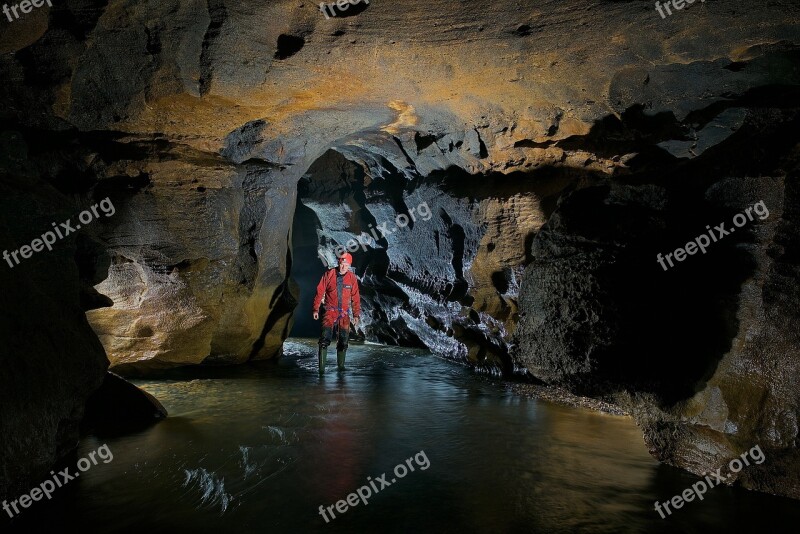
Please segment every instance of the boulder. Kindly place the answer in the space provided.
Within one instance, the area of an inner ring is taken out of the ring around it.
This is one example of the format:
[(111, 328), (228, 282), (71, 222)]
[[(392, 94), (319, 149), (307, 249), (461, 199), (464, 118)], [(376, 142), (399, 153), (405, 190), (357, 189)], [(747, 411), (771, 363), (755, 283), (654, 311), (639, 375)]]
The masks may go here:
[(150, 426), (168, 415), (166, 410), (156, 398), (116, 374), (108, 372), (101, 386), (88, 399), (81, 429), (85, 432), (92, 432), (102, 436), (123, 434), (142, 430)]

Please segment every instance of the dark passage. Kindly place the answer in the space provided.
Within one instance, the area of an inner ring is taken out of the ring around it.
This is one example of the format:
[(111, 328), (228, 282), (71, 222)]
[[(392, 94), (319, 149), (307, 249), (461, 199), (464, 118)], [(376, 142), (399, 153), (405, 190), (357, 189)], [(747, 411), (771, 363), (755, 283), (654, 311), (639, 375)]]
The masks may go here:
[(325, 269), (322, 261), (317, 252), (317, 232), (318, 220), (314, 212), (302, 204), (298, 196), (297, 205), (293, 224), (292, 245), (293, 262), (291, 276), (299, 287), (298, 305), (295, 311), (294, 325), (291, 333), (291, 337), (319, 337), (319, 323), (312, 318), (312, 305), (316, 286)]
[[(358, 217), (362, 216), (364, 177), (363, 169), (331, 149), (313, 164), (298, 185), (298, 196), (293, 224), (292, 243), (293, 264), (291, 274), (292, 279), (299, 286), (298, 305), (295, 311), (295, 321), (291, 337), (319, 337), (320, 323), (312, 319), (312, 305), (316, 287), (324, 271), (335, 264), (328, 265), (320, 256), (320, 251), (332, 254), (336, 245), (345, 245), (348, 239), (363, 226)], [(353, 269), (358, 276), (364, 276), (364, 264), (380, 266), (384, 263), (370, 258), (360, 250), (353, 253), (354, 260)]]

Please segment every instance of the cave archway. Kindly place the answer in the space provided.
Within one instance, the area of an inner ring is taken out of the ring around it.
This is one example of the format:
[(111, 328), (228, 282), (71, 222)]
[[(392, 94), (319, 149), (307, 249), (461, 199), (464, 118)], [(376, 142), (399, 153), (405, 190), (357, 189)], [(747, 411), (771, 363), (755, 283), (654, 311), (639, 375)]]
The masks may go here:
[[(364, 188), (370, 180), (362, 166), (346, 158), (335, 150), (328, 150), (314, 162), (298, 183), (298, 192), (292, 230), (292, 266), (291, 277), (298, 292), (298, 306), (295, 311), (294, 325), (291, 333), (292, 337), (318, 337), (320, 324), (312, 319), (312, 305), (317, 284), (325, 270), (335, 266), (335, 247), (346, 246), (362, 228), (368, 228), (376, 222), (364, 208), (366, 198)], [(359, 246), (350, 249), (353, 259), (353, 271), (363, 280), (369, 276), (374, 279), (376, 272), (386, 275), (386, 262), (378, 251), (362, 239)], [(369, 283), (362, 285), (362, 294), (369, 299), (371, 292)], [(353, 332), (350, 336), (363, 337), (363, 331)]]
[(455, 166), (421, 176), (413, 169), (398, 169), (378, 147), (345, 145), (330, 149), (316, 159), (299, 181), (291, 242), (292, 256), (291, 285), (298, 293), (292, 337), (318, 337), (320, 325), (310, 317), (315, 288), (325, 269), (335, 265), (335, 249), (346, 246), (354, 258), (353, 269), (361, 281), (362, 324), (353, 334), (387, 344), (424, 347), (455, 360), (466, 361), (492, 371), (511, 373), (514, 367), (508, 354), (507, 338), (516, 323), (517, 299), (522, 270), (530, 260), (530, 241), (555, 208), (557, 197), (577, 176), (563, 172), (516, 173), (475, 176)]

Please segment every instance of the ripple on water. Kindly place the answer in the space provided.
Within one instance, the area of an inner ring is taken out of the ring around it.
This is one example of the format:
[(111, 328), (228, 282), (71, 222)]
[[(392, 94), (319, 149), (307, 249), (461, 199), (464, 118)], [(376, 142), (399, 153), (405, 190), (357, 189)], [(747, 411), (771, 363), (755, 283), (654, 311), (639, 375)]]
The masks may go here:
[(186, 477), (182, 486), (190, 491), (199, 492), (200, 506), (205, 506), (212, 507), (219, 506), (223, 515), (227, 509), (233, 497), (226, 492), (224, 479), (218, 477), (215, 473), (207, 471), (204, 467), (196, 469), (186, 469), (185, 472)]
[[(74, 527), (89, 532), (163, 531), (173, 524), (188, 532), (450, 532), (664, 532), (668, 524), (672, 531), (720, 531), (745, 525), (749, 517), (777, 515), (800, 521), (800, 507), (728, 488), (715, 488), (703, 502), (684, 507), (665, 523), (653, 509), (653, 502), (681, 493), (692, 480), (688, 475), (656, 464), (648, 453), (639, 430), (630, 419), (567, 408), (523, 396), (498, 381), (418, 350), (351, 344), (347, 373), (318, 377), (315, 340), (288, 341), (279, 364), (191, 370), (165, 378), (135, 382), (159, 398), (171, 414), (165, 421), (135, 435), (103, 439), (114, 452), (114, 462), (93, 467), (60, 496), (65, 504), (54, 515), (46, 531)], [(368, 506), (358, 506), (331, 525), (317, 514), (317, 506), (335, 504), (374, 476), (387, 472), (421, 449), (430, 457), (430, 469), (417, 470), (379, 494)], [(79, 454), (83, 457), (98, 447), (96, 436), (83, 441)]]

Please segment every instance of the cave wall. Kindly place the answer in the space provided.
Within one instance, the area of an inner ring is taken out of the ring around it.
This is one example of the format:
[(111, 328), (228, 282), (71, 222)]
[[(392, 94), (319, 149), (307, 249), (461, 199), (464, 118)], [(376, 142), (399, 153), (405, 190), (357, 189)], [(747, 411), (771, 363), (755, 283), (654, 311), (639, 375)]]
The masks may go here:
[(100, 190), (116, 189), (120, 211), (115, 224), (103, 233), (112, 262), (109, 275), (96, 289), (113, 300), (115, 306), (91, 311), (86, 315), (107, 350), (114, 369), (122, 373), (204, 363), (237, 363), (275, 357), (288, 327), (290, 307), (286, 307), (287, 252), (292, 210), (287, 205), (295, 195), (267, 165), (259, 162), (235, 167), (220, 157), (168, 143), (157, 145), (148, 141), (131, 143), (130, 153), (101, 154), (114, 160), (108, 166), (96, 164), (93, 170)]
[[(775, 2), (742, 23), (724, 0), (684, 18), (687, 30), (676, 35), (671, 24), (618, 2), (587, 14), (562, 2), (547, 2), (521, 10), (515, 2), (416, 5), (391, 3), (370, 7), (355, 17), (324, 19), (314, 5), (282, 1), (256, 6), (244, 0), (208, 3), (75, 0), (47, 10), (46, 29), (41, 15), (22, 21), (38, 38), (16, 31), (4, 37), (0, 95), (7, 103), (2, 119), (25, 127), (60, 131), (75, 130), (103, 145), (73, 152), (86, 180), (128, 188), (113, 226), (103, 236), (115, 261), (101, 289), (116, 305), (89, 314), (115, 368), (128, 371), (204, 362), (238, 362), (276, 356), (291, 319), (288, 245), (298, 180), (331, 147), (362, 165), (371, 176), (414, 181), (452, 171), (481, 176), (559, 168), (609, 176), (638, 170), (651, 154), (697, 154), (726, 138), (719, 132), (738, 125), (742, 117), (726, 113), (724, 102), (755, 87), (797, 81), (788, 52), (797, 30), (783, 22), (798, 9), (792, 2)], [(474, 285), (473, 323), (494, 323), (492, 331), (513, 331), (518, 274), (528, 256), (515, 235), (508, 250), (487, 251), (499, 227), (511, 221), (532, 230), (543, 221), (529, 197), (512, 192), (500, 202), (466, 206), (440, 196), (450, 221), (438, 221), (442, 235), (459, 225), (488, 226), (473, 234), (461, 277)], [(459, 281), (445, 250), (426, 264), (411, 262), (400, 242), (386, 249), (392, 270), (430, 283), (420, 301)], [(406, 331), (448, 342), (454, 309), (441, 314), (436, 301), (401, 319)], [(619, 130), (619, 117), (639, 105), (643, 133)], [(494, 343), (451, 344), (455, 354), (475, 360)], [(561, 26), (585, 27), (582, 38), (565, 48)], [(376, 201), (375, 214), (391, 213)], [(508, 285), (506, 297), (497, 287)]]
[[(84, 311), (99, 303), (92, 286), (104, 278), (109, 262), (95, 261), (91, 236), (83, 234), (67, 236), (53, 245), (53, 250), (36, 253), (12, 266), (2, 259), (0, 282), (0, 498), (24, 493), (46, 476), (54, 463), (77, 446), (85, 402), (103, 381), (108, 364), (103, 348), (87, 322)], [(30, 158), (35, 148), (22, 132), (3, 130), (0, 135), (0, 250), (10, 253), (52, 228), (51, 224), (71, 219), (88, 206), (87, 199), (75, 203), (41, 180), (44, 157)], [(50, 159), (46, 166), (58, 165)]]
[(636, 419), (643, 430), (646, 443), (656, 458), (699, 474), (721, 465), (758, 443), (764, 451), (767, 461), (732, 477), (745, 487), (800, 499), (800, 479), (797, 468), (800, 457), (799, 441), (800, 397), (797, 386), (800, 380), (800, 339), (798, 335), (798, 281), (800, 277), (797, 206), (800, 176), (795, 160), (793, 172), (781, 179), (757, 178), (727, 179), (708, 192), (715, 202), (740, 210), (755, 196), (776, 207), (768, 221), (755, 228), (752, 241), (741, 246), (754, 268), (751, 276), (741, 284), (737, 305), (725, 310), (734, 314), (738, 327), (730, 343), (730, 350), (723, 355), (712, 374), (691, 397), (675, 404), (659, 403), (636, 399), (631, 402)]
[[(703, 475), (758, 444), (765, 452), (766, 462), (748, 467), (731, 478), (748, 488), (799, 498), (800, 492), (797, 477), (800, 350), (797, 333), (798, 287), (797, 206), (800, 100), (774, 98), (771, 109), (762, 101), (747, 109), (742, 127), (727, 141), (692, 161), (683, 160), (662, 176), (638, 176), (636, 182), (582, 188), (561, 199), (557, 211), (533, 240), (533, 261), (526, 269), (520, 295), (520, 321), (515, 336), (515, 357), (534, 376), (546, 382), (623, 404), (634, 416), (654, 457)], [(656, 258), (684, 244), (722, 222), (737, 231), (721, 238), (703, 254), (697, 253), (665, 271)], [(770, 213), (741, 228), (734, 228), (732, 217), (761, 201)]]

